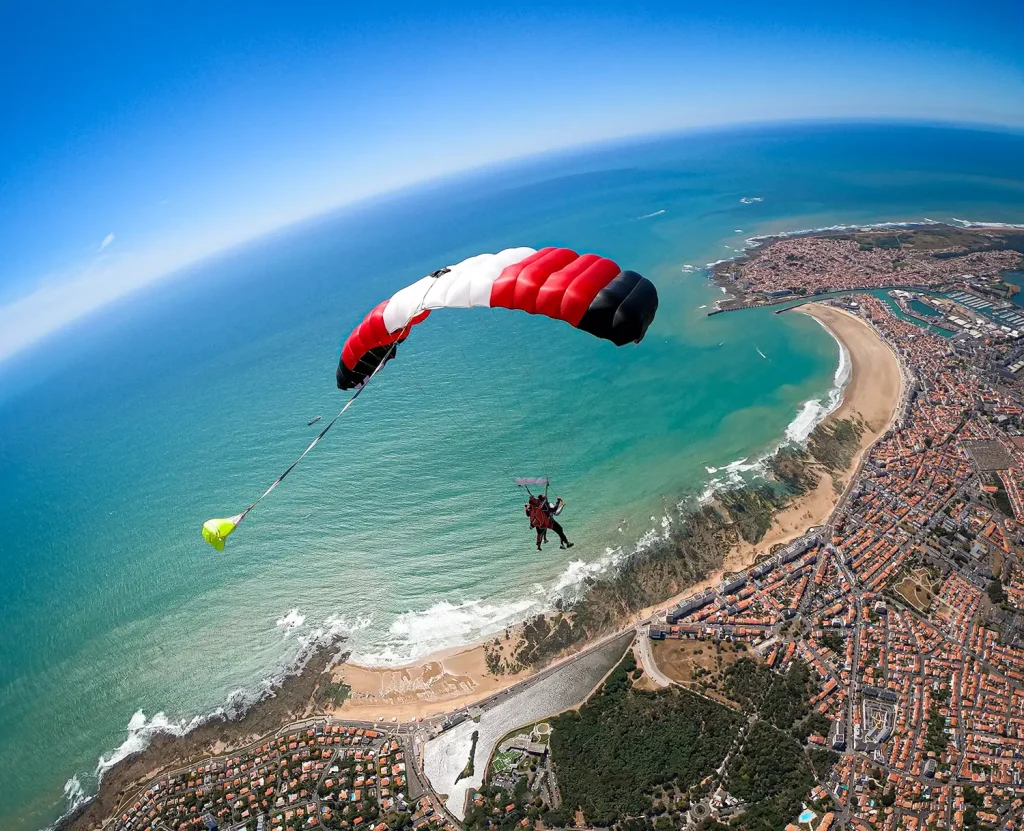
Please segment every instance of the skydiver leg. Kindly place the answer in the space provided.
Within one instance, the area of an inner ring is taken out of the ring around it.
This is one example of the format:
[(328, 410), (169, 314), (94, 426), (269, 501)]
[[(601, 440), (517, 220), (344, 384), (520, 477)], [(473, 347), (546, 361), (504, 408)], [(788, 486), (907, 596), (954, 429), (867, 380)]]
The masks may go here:
[(539, 527), (536, 529), (537, 537), (536, 542), (537, 550), (541, 552), (541, 545), (543, 540), (544, 542), (545, 529)]
[(561, 525), (556, 520), (552, 519), (551, 522), (551, 526), (558, 536), (559, 536), (561, 548), (571, 548), (574, 544), (567, 539)]

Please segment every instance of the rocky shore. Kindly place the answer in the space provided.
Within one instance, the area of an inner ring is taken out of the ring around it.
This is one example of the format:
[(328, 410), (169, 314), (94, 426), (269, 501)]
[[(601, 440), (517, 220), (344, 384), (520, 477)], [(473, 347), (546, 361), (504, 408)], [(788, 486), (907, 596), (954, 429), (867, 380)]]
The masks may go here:
[(274, 732), (283, 726), (320, 711), (335, 694), (327, 669), (336, 661), (347, 656), (338, 654), (344, 642), (340, 638), (317, 646), (300, 669), (271, 688), (257, 701), (239, 713), (214, 716), (184, 735), (157, 732), (144, 750), (125, 758), (104, 773), (98, 794), (57, 823), (54, 831), (93, 831), (118, 810), (121, 804), (149, 782), (163, 774), (205, 758), (218, 756), (247, 746)]

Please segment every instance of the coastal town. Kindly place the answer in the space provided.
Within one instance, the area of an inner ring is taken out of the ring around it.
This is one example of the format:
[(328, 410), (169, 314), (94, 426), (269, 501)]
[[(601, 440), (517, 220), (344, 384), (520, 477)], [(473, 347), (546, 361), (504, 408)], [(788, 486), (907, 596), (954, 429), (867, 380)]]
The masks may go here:
[(259, 744), (161, 776), (122, 809), (113, 826), (120, 829), (201, 829), (205, 831), (221, 828), (256, 831), (293, 831), (310, 828), (429, 829), (445, 826), (431, 799), (408, 781), (405, 752), (398, 737), (385, 731), (332, 723), (323, 719), (288, 728)]
[[(345, 706), (245, 746), (155, 777), (123, 803), (102, 827), (125, 831), (278, 831), (314, 828), (393, 830), (436, 828), (496, 829), (613, 826), (624, 831), (785, 828), (789, 831), (1024, 828), (1024, 382), (1024, 345), (1016, 328), (991, 316), (994, 299), (1011, 295), (1004, 273), (1021, 267), (1024, 234), (940, 227), (905, 233), (824, 234), (771, 240), (745, 261), (716, 266), (714, 279), (730, 293), (719, 309), (747, 315), (749, 307), (812, 299), (864, 327), (890, 350), (901, 380), (890, 417), (836, 487), (834, 506), (823, 522), (759, 552), (743, 567), (575, 651), (473, 704), (407, 723), (345, 719)], [(939, 331), (867, 289), (891, 289), (942, 291), (940, 308), (972, 325)], [(618, 794), (603, 765), (622, 762), (629, 784)], [(658, 736), (681, 736), (667, 748)]]

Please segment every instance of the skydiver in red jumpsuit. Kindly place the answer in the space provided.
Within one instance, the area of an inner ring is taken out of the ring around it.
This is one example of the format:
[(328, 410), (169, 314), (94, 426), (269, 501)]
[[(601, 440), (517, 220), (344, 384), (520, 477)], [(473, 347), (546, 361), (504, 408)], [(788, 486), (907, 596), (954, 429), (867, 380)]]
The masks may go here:
[(554, 530), (560, 540), (560, 549), (570, 549), (575, 544), (568, 540), (561, 526), (555, 518), (556, 515), (564, 504), (563, 500), (556, 498), (556, 503), (552, 505), (545, 495), (532, 495), (524, 506), (526, 514), (529, 518), (531, 528), (535, 530), (537, 535), (536, 543), (538, 551), (541, 551), (541, 544), (546, 541), (546, 533), (548, 529)]

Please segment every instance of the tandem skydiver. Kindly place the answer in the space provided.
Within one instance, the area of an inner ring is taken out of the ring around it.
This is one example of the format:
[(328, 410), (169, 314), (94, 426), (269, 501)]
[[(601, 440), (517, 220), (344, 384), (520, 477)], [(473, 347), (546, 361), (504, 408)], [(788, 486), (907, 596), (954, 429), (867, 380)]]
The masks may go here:
[(541, 551), (542, 542), (546, 542), (547, 529), (554, 530), (560, 540), (560, 549), (570, 549), (575, 544), (568, 540), (561, 525), (555, 518), (561, 511), (565, 503), (560, 497), (556, 497), (556, 502), (553, 504), (548, 501), (545, 488), (545, 493), (541, 495), (531, 495), (524, 507), (530, 522), (530, 527), (536, 531), (536, 540), (537, 550)]

